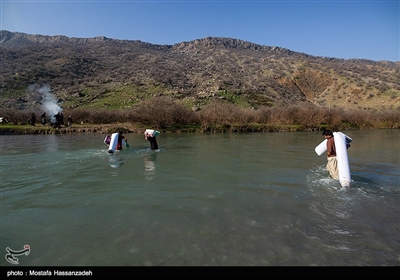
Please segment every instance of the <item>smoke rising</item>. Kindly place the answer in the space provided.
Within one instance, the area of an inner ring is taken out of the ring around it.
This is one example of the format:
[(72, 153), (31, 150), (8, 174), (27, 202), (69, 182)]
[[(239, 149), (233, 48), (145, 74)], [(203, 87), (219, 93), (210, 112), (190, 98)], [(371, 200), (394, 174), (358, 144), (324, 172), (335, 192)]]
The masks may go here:
[(54, 117), (58, 112), (62, 112), (62, 108), (57, 104), (57, 101), (55, 97), (51, 92), (50, 88), (47, 86), (41, 86), (37, 91), (41, 94), (42, 98), (42, 108), (51, 119), (53, 121), (54, 121)]

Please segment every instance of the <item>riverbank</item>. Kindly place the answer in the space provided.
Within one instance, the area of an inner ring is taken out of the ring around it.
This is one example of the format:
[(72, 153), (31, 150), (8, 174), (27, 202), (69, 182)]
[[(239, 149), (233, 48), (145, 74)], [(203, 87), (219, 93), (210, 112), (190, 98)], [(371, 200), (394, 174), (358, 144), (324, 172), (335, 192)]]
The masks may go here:
[(140, 128), (130, 125), (126, 123), (120, 124), (75, 124), (71, 126), (62, 126), (59, 128), (55, 128), (49, 125), (44, 125), (38, 124), (34, 126), (28, 125), (18, 125), (8, 124), (0, 126), (0, 135), (15, 135), (38, 134), (65, 134), (88, 133), (94, 133), (107, 134), (112, 133), (118, 130), (122, 130), (124, 133), (128, 133), (139, 132)]
[(386, 127), (358, 127), (347, 125), (343, 125), (339, 128), (329, 127), (329, 128), (325, 125), (313, 128), (305, 128), (300, 125), (273, 125), (259, 124), (237, 125), (211, 125), (207, 126), (197, 125), (178, 125), (159, 128), (126, 122), (122, 123), (106, 124), (92, 124), (88, 123), (82, 124), (74, 124), (71, 126), (61, 126), (61, 128), (54, 128), (49, 125), (45, 125), (37, 124), (36, 126), (7, 124), (0, 125), (0, 135), (16, 135), (39, 134), (70, 134), (89, 133), (110, 134), (121, 130), (124, 134), (135, 133), (143, 133), (147, 128), (152, 129), (156, 129), (163, 133), (204, 133), (209, 132), (213, 133), (224, 132), (235, 132), (239, 133), (254, 132), (284, 132), (307, 131), (321, 131), (327, 128), (333, 130), (354, 130), (377, 129), (399, 129), (394, 127), (390, 128)]
[[(38, 134), (68, 134), (89, 133), (110, 134), (117, 131), (123, 131), (123, 133), (143, 133), (146, 128), (152, 128), (154, 127), (135, 124), (127, 122), (126, 123), (104, 124), (74, 124), (71, 126), (61, 126), (61, 128), (54, 128), (49, 125), (44, 125), (38, 124), (34, 126), (28, 125), (22, 125), (6, 124), (0, 125), (0, 135), (15, 135)], [(158, 130), (164, 133), (179, 133), (196, 132), (200, 133), (209, 132), (267, 132), (290, 131), (306, 131), (299, 125), (270, 125), (250, 124), (248, 125), (210, 125), (206, 127), (198, 125), (189, 125), (171, 126), (160, 129), (156, 128)], [(322, 130), (324, 127), (320, 127), (312, 130)]]

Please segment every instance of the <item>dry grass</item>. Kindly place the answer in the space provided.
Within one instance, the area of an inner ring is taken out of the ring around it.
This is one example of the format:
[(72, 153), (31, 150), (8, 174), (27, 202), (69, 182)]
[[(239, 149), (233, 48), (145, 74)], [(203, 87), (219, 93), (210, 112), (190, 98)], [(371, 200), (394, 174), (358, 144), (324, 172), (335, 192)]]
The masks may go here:
[[(96, 124), (130, 123), (143, 127), (148, 126), (160, 129), (168, 129), (176, 127), (197, 127), (199, 131), (205, 131), (210, 127), (223, 127), (228, 129), (234, 126), (236, 130), (249, 131), (249, 127), (263, 127), (267, 130), (278, 130), (283, 127), (295, 126), (297, 130), (318, 130), (328, 127), (333, 130), (346, 129), (391, 128), (400, 128), (400, 114), (398, 110), (375, 111), (356, 110), (344, 111), (343, 109), (296, 105), (287, 107), (263, 107), (256, 109), (238, 107), (230, 103), (222, 101), (214, 101), (198, 111), (192, 111), (180, 103), (166, 97), (156, 97), (141, 102), (131, 109), (115, 110), (85, 109), (67, 109), (63, 111), (65, 123), (67, 115), (72, 115), (73, 123), (78, 124), (85, 123)], [(0, 117), (7, 119), (9, 124), (26, 125), (33, 111), (8, 109), (0, 108)], [(36, 123), (40, 126), (40, 116), (42, 112), (34, 111), (37, 117)]]

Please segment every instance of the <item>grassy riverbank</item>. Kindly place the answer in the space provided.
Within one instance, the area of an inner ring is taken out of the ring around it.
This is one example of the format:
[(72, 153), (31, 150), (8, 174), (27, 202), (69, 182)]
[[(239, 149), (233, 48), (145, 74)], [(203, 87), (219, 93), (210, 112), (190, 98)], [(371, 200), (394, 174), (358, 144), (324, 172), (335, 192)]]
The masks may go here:
[[(322, 130), (326, 128), (333, 130), (400, 128), (400, 114), (398, 110), (367, 111), (363, 110), (357, 110), (347, 111), (341, 108), (329, 108), (300, 105), (284, 107), (263, 107), (258, 109), (239, 107), (229, 103), (220, 101), (213, 102), (201, 109), (188, 108), (182, 104), (166, 98), (161, 97), (143, 101), (137, 104), (134, 108), (113, 110), (97, 109), (87, 109), (79, 108), (62, 110), (63, 116), (72, 116), (72, 126), (62, 126), (58, 130), (50, 125), (54, 113), (48, 114), (46, 125), (42, 125), (39, 119), (43, 112), (38, 110), (16, 110), (0, 108), (0, 116), (4, 120), (0, 125), (0, 134), (57, 134), (80, 133), (111, 133), (121, 129), (124, 133), (142, 132), (147, 128), (156, 129), (162, 132), (252, 132), (295, 131), (307, 131)], [(34, 112), (37, 125), (33, 126), (29, 124)]]
[[(35, 126), (27, 125), (22, 125), (8, 124), (0, 125), (0, 135), (16, 135), (39, 134), (66, 134), (89, 133), (110, 134), (117, 131), (123, 131), (123, 133), (143, 133), (147, 128), (154, 129), (154, 127), (134, 124), (127, 122), (126, 123), (104, 124), (92, 124), (88, 123), (84, 124), (72, 124), (70, 127), (66, 126), (61, 126), (61, 128), (54, 128), (49, 125), (36, 124)], [(226, 132), (237, 132), (241, 133), (252, 132), (283, 132), (306, 131), (321, 131), (328, 127), (326, 125), (322, 125), (314, 129), (305, 128), (300, 125), (277, 125), (255, 124), (250, 124), (248, 125), (211, 125), (207, 126), (195, 125), (180, 125), (164, 127), (163, 129), (155, 128), (164, 133), (202, 133), (211, 132), (215, 133)], [(348, 125), (343, 127), (339, 130), (370, 129), (388, 129), (388, 126), (367, 128), (352, 127)]]
[[(126, 123), (104, 124), (74, 124), (69, 127), (67, 126), (61, 126), (61, 128), (54, 128), (49, 125), (36, 124), (35, 126), (27, 125), (20, 125), (8, 124), (0, 125), (0, 135), (13, 135), (36, 134), (65, 134), (88, 133), (110, 134), (120, 130), (126, 133), (143, 133), (146, 128), (154, 129), (150, 126), (136, 125), (128, 122)], [(298, 125), (289, 125), (275, 126), (267, 125), (253, 124), (251, 125), (211, 125), (203, 128), (201, 125), (179, 125), (166, 127), (162, 129), (157, 129), (165, 133), (186, 133), (188, 132), (193, 133), (216, 132), (262, 132), (285, 131), (301, 131), (305, 129)]]

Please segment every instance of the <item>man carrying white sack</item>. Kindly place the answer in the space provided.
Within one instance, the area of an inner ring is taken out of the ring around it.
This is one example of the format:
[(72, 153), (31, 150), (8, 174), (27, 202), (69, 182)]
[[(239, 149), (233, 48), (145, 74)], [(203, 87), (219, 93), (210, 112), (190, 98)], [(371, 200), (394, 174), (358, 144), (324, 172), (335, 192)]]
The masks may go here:
[(154, 150), (158, 149), (158, 145), (157, 143), (156, 136), (152, 133), (150, 133), (155, 131), (147, 130), (146, 130), (144, 134), (145, 135), (145, 139), (149, 141), (150, 143), (150, 148)]
[(330, 174), (333, 179), (339, 179), (338, 165), (336, 157), (336, 148), (335, 146), (333, 133), (329, 130), (324, 130), (322, 134), (327, 140), (327, 163), (326, 167)]

